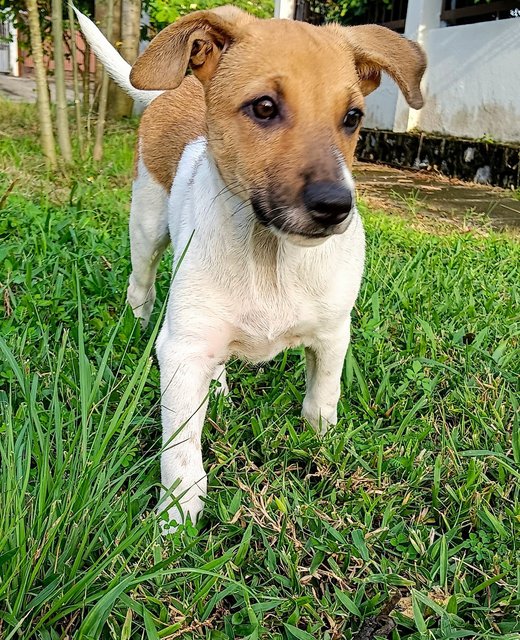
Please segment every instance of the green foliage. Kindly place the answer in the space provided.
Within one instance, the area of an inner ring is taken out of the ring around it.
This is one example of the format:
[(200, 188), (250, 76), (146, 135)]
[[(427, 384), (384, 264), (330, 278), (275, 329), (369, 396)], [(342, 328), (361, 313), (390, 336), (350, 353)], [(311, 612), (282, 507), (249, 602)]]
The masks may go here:
[[(0, 0), (0, 15), (6, 16), (20, 33), (22, 37), (19, 40), (19, 46), (24, 50), (30, 53), (30, 42), (28, 25), (26, 17), (27, 13), (27, 4), (25, 0)], [(42, 39), (44, 48), (49, 54), (51, 51), (52, 43), (51, 0), (38, 0), (38, 5)], [(94, 4), (94, 0), (74, 0), (75, 6), (88, 15), (92, 15)], [(64, 26), (68, 21), (67, 0), (63, 2), (63, 12)]]
[[(356, 19), (364, 15), (370, 7), (374, 4), (374, 0), (310, 0), (308, 4), (309, 8), (313, 13), (318, 14), (327, 22), (338, 22), (344, 24), (349, 24)], [(392, 0), (376, 0), (383, 7), (392, 7)]]
[[(341, 22), (348, 21), (348, 16), (359, 16), (363, 15), (368, 7), (374, 0), (327, 0), (324, 2), (318, 3), (323, 5), (322, 11), (326, 15), (328, 20), (335, 20)], [(392, 0), (380, 0), (378, 1), (388, 7), (392, 5)]]
[[(345, 24), (349, 24), (353, 18), (358, 18), (362, 16), (376, 3), (387, 8), (392, 8), (393, 0), (311, 0), (310, 5), (313, 11), (325, 17), (326, 21), (336, 21)], [(475, 4), (482, 2), (490, 2), (490, 0), (474, 0)]]
[(235, 0), (231, 3), (227, 0), (181, 0), (146, 0), (145, 5), (150, 16), (151, 24), (156, 30), (160, 30), (180, 17), (196, 10), (204, 10), (227, 4), (231, 4), (262, 18), (269, 18), (274, 16), (274, 0)]
[(127, 219), (136, 124), (112, 126), (107, 133), (105, 163), (96, 169), (88, 161), (62, 175), (47, 172), (36, 145), (37, 123), (34, 107), (0, 102), (0, 120), (10, 135), (0, 137), (0, 638), (32, 640), (133, 640), (174, 637), (190, 640), (308, 640), (353, 639), (362, 622), (377, 614), (395, 591), (404, 597), (392, 616), (395, 622), (394, 640), (469, 638), (477, 640), (519, 640), (520, 436), (518, 388), (520, 357), (519, 243), (506, 235), (434, 234), (416, 232), (396, 217), (361, 208), (367, 232), (367, 264), (363, 287), (353, 315), (353, 341), (345, 363), (339, 425), (321, 440), (299, 417), (305, 377), (300, 351), (287, 352), (268, 364), (254, 367), (234, 361), (229, 366), (230, 399), (211, 397), (203, 445), (210, 487), (203, 519), (165, 542), (160, 539), (153, 511), (158, 492), (160, 424), (159, 376), (152, 348), (170, 278), (167, 260), (163, 261), (158, 284), (158, 307), (144, 336), (124, 303), (129, 264)]

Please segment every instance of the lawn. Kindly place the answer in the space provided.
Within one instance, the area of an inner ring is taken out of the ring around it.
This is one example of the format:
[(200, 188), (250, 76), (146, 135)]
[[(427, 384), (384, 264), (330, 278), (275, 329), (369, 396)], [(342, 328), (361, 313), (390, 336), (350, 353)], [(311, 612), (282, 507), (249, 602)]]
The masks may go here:
[(197, 526), (182, 528), (173, 539), (161, 540), (153, 510), (158, 495), (160, 434), (159, 385), (153, 343), (169, 279), (166, 259), (160, 274), (158, 307), (147, 332), (141, 332), (124, 302), (129, 263), (127, 221), (136, 123), (112, 126), (106, 136), (106, 159), (99, 169), (87, 160), (66, 175), (48, 173), (38, 150), (34, 108), (1, 102), (0, 115), (0, 637), (49, 640), (69, 638), (126, 640), (141, 638), (318, 640), (377, 637), (370, 619), (396, 603), (391, 616), (396, 625), (390, 638), (520, 638), (520, 431), (519, 427), (520, 243), (504, 234), (417, 231), (400, 218), (361, 207), (367, 231), (367, 264), (364, 284), (353, 316), (353, 339), (344, 370), (339, 424), (323, 441), (299, 417), (304, 383), (302, 353), (293, 350), (258, 368), (234, 361), (229, 367), (230, 399), (212, 397), (203, 442), (210, 488), (204, 516)]

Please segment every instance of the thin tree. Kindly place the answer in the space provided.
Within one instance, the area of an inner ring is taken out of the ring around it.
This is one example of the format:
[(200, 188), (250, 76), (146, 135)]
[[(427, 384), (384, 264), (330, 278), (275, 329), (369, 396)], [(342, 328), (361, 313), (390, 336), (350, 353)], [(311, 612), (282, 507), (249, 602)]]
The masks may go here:
[(84, 45), (83, 56), (82, 84), (83, 88), (83, 114), (89, 114), (90, 108), (90, 74), (91, 76), (90, 62), (91, 54), (90, 47), (86, 40), (83, 38)]
[[(120, 52), (123, 58), (132, 65), (134, 63), (139, 53), (140, 32), (141, 18), (141, 0), (121, 0), (121, 43)], [(121, 115), (129, 116), (132, 114), (133, 102), (131, 98), (122, 91), (123, 97), (121, 100)]]
[[(96, 127), (96, 131), (95, 142), (93, 150), (93, 158), (95, 162), (101, 161), (103, 153), (103, 139), (106, 117), (108, 92), (109, 76), (103, 68), (100, 96), (99, 100), (98, 119)], [(112, 36), (114, 5), (114, 0), (107, 0), (106, 36), (109, 41)]]
[[(120, 119), (125, 113), (127, 96), (113, 80), (109, 79), (107, 113), (107, 118)], [(122, 8), (123, 0), (114, 0), (113, 18), (112, 27), (112, 34), (111, 41), (114, 46), (120, 51), (122, 40)], [(103, 12), (103, 8), (101, 8), (101, 13)]]
[(29, 25), (31, 46), (35, 72), (41, 143), (43, 152), (49, 165), (53, 168), (57, 167), (57, 162), (50, 106), (48, 86), (44, 61), (37, 0), (27, 0), (28, 21)]
[(64, 62), (62, 0), (52, 0), (52, 26), (54, 58), (55, 85), (56, 95), (56, 120), (58, 139), (62, 157), (66, 164), (72, 163), (72, 152), (70, 138), (67, 104)]
[[(111, 42), (118, 50), (125, 60), (132, 64), (137, 57), (139, 48), (141, 12), (141, 0), (114, 0), (114, 5)], [(117, 119), (131, 115), (133, 107), (133, 100), (116, 84), (111, 79), (109, 83), (108, 96), (107, 117)], [(106, 20), (107, 3), (96, 2), (96, 19), (103, 25)], [(100, 74), (99, 85), (102, 79)]]
[(73, 9), (71, 1), (68, 5), (69, 28), (71, 39), (71, 51), (73, 70), (73, 85), (75, 110), (76, 134), (81, 156), (83, 157), (83, 131), (82, 124), (81, 103), (79, 85), (78, 64), (78, 60), (76, 40), (76, 34)]
[(141, 0), (122, 0), (121, 19), (121, 33), (122, 39), (120, 52), (127, 62), (133, 65), (139, 53), (141, 18)]

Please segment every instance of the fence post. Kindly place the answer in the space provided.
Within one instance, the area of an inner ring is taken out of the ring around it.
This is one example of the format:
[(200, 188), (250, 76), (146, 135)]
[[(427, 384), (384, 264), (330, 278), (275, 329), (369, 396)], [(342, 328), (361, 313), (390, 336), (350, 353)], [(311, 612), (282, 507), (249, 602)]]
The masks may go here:
[[(442, 9), (443, 0), (409, 0), (406, 18), (405, 32), (404, 35), (409, 38), (416, 41), (425, 48), (427, 41), (427, 34), (430, 29), (440, 28), (440, 17)], [(400, 93), (397, 100), (393, 130), (397, 132), (409, 131), (418, 127), (420, 118), (420, 111), (416, 110), (410, 108)], [(423, 78), (423, 85), (425, 81)]]
[(275, 0), (275, 18), (292, 19), (294, 18), (295, 8), (295, 0)]
[(9, 56), (10, 72), (12, 76), (19, 77), (18, 45), (18, 37), (17, 31), (9, 20), (8, 24), (11, 37), (11, 41), (9, 43)]

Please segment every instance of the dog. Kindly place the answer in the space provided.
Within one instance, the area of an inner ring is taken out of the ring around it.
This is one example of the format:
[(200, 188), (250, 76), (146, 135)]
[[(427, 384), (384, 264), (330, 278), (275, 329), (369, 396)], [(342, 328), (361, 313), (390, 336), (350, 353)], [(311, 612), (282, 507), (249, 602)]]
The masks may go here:
[(156, 345), (161, 378), (163, 446), (161, 460), (162, 491), (158, 507), (165, 534), (190, 518), (194, 523), (202, 510), (208, 485), (200, 445), (211, 380), (219, 380), (222, 393), (227, 391), (225, 364), (231, 356), (265, 363), (286, 348), (304, 346), (307, 381), (301, 415), (321, 434), (336, 423), (341, 374), (350, 337), (350, 317), (362, 280), (365, 247), (363, 226), (355, 204), (355, 189), (351, 169), (364, 109), (364, 97), (379, 86), (382, 71), (393, 77), (410, 106), (418, 110), (423, 104), (420, 84), (427, 62), (419, 45), (381, 26), (316, 26), (289, 20), (260, 20), (230, 5), (214, 9), (191, 13), (159, 32), (131, 69), (91, 21), (77, 11), (81, 29), (110, 76), (134, 99), (147, 105), (140, 122), (130, 217), (131, 267), (127, 298), (136, 316), (146, 326), (154, 305), (156, 272), (162, 253), (171, 241), (174, 248), (173, 277), (164, 321)]

